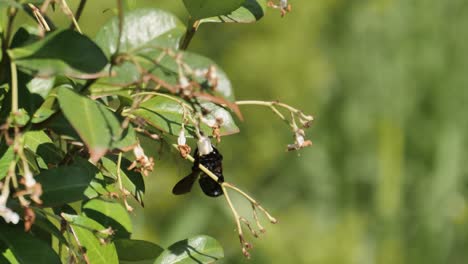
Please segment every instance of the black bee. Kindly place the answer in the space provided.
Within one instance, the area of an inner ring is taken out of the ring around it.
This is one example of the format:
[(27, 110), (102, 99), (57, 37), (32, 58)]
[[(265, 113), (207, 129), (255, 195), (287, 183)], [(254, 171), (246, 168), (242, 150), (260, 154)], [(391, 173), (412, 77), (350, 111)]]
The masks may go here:
[[(185, 177), (176, 184), (172, 190), (173, 194), (178, 195), (184, 194), (190, 192), (193, 185), (196, 179), (199, 178), (199, 184), (203, 192), (208, 196), (212, 197), (216, 197), (222, 195), (223, 191), (219, 183), (224, 182), (224, 177), (222, 171), (222, 161), (223, 157), (213, 145), (213, 151), (205, 155), (199, 155), (198, 147), (194, 153), (194, 158), (195, 160), (193, 165), (191, 174)], [(203, 165), (212, 172), (218, 177), (218, 182), (215, 181), (205, 173), (200, 170), (199, 163)]]

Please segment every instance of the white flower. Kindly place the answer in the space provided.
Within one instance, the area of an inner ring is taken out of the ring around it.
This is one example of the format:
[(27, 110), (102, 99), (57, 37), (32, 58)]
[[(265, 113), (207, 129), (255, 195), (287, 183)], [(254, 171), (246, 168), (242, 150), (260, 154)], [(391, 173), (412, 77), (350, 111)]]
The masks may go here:
[(185, 130), (186, 129), (182, 128), (179, 133), (178, 139), (177, 141), (179, 146), (181, 146), (186, 145), (186, 141)]
[(304, 135), (305, 137), (305, 134), (303, 130), (302, 129), (298, 129), (295, 134), (295, 144), (298, 146), (302, 146), (304, 144), (305, 140)]
[(284, 9), (288, 7), (288, 0), (280, 0), (280, 7)]
[(8, 223), (18, 224), (18, 223), (20, 219), (19, 215), (10, 209), (4, 206), (5, 205), (0, 205), (0, 216), (2, 216), (7, 224)]
[(31, 188), (36, 185), (36, 183), (35, 179), (34, 179), (32, 174), (31, 171), (27, 170), (26, 170), (23, 177), (24, 177), (25, 181), (24, 184), (28, 189)]
[(213, 148), (210, 139), (207, 137), (204, 136), (200, 137), (197, 143), (199, 155), (206, 155), (212, 152), (213, 150)]
[(184, 89), (188, 88), (190, 85), (189, 81), (188, 80), (185, 76), (181, 75), (179, 78), (179, 83), (181, 88)]

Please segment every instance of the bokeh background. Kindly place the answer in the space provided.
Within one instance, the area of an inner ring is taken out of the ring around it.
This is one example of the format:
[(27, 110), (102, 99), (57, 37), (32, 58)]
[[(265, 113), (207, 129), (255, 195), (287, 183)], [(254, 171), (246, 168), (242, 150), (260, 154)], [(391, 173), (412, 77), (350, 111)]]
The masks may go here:
[[(267, 109), (253, 106), (242, 107), (245, 121), (239, 124), (242, 133), (224, 138), (219, 148), (224, 155), (225, 177), (253, 195), (281, 221), (278, 225), (265, 224), (268, 233), (260, 239), (248, 238), (255, 245), (250, 262), (244, 259), (240, 250), (233, 220), (224, 199), (212, 199), (203, 195), (198, 187), (189, 195), (176, 197), (171, 194), (171, 187), (190, 170), (190, 165), (172, 153), (158, 154), (156, 147), (149, 151), (156, 156), (156, 170), (147, 180), (146, 207), (133, 212), (135, 238), (147, 239), (164, 246), (195, 234), (206, 234), (216, 238), (224, 245), (226, 258), (219, 263), (319, 263), (323, 264), (370, 263), (468, 263), (468, 167), (466, 163), (468, 140), (468, 2), (464, 0), (325, 0), (305, 1), (291, 0), (293, 12), (283, 18), (273, 9), (258, 24), (210, 24), (202, 25), (189, 49), (214, 59), (230, 76), (238, 99), (281, 100), (314, 115), (316, 120), (307, 135), (314, 141), (314, 147), (291, 153), (285, 152), (286, 144), (294, 142), (290, 130)], [(114, 0), (90, 1), (80, 22), (84, 31), (93, 37), (101, 24), (113, 15)], [(181, 1), (168, 0), (150, 1), (135, 0), (136, 5), (158, 7), (174, 12), (185, 22), (188, 16)], [(250, 215), (250, 206), (239, 197), (233, 197), (244, 215)], [(74, 9), (79, 1), (74, 0), (69, 3)]]

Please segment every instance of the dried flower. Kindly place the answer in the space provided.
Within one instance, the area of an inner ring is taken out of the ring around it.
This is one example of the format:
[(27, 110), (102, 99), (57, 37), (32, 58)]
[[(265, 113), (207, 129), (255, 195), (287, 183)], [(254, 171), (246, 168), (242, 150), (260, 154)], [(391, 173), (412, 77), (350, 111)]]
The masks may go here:
[(145, 154), (143, 149), (140, 144), (136, 145), (133, 150), (136, 160), (132, 162), (132, 164), (127, 168), (130, 170), (134, 169), (135, 167), (135, 171), (140, 172), (144, 175), (147, 176), (153, 169), (154, 165), (154, 161), (152, 157), (147, 157)]
[(183, 126), (180, 132), (179, 131), (179, 136), (177, 142), (178, 142), (178, 146), (179, 152), (183, 158), (185, 158), (189, 155), (191, 151), (191, 147), (186, 144), (185, 128)]
[(25, 232), (28, 232), (31, 228), (35, 221), (36, 217), (34, 210), (29, 207), (25, 207), (27, 208), (24, 208), (24, 222)]
[(304, 130), (300, 129), (296, 129), (295, 134), (294, 132), (295, 142), (294, 144), (289, 144), (287, 148), (288, 151), (298, 150), (312, 145), (312, 142), (309, 140), (305, 140), (305, 134)]
[(216, 67), (214, 65), (210, 65), (207, 72), (206, 73), (205, 77), (207, 80), (210, 86), (215, 90), (218, 85), (218, 76)]
[(288, 0), (279, 0), (279, 4), (276, 4), (275, 4), (272, 0), (268, 1), (267, 5), (272, 8), (279, 9), (280, 9), (281, 15), (283, 18), (285, 14), (291, 11), (292, 7), (291, 8), (291, 4), (288, 3)]

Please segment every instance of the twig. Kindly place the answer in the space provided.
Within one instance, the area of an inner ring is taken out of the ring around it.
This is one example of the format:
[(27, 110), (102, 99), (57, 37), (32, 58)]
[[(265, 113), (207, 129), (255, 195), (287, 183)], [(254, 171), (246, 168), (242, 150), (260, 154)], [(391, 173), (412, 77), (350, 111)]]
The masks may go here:
[(80, 28), (77, 20), (76, 20), (74, 15), (72, 11), (69, 7), (66, 1), (67, 0), (62, 0), (60, 1), (62, 8), (62, 9), (65, 15), (67, 15), (72, 21), (72, 23), (79, 33), (82, 34), (82, 32)]
[(180, 47), (181, 50), (186, 50), (188, 47), (192, 39), (197, 31), (201, 21), (197, 20), (190, 19), (188, 23), (187, 30), (181, 42)]
[(18, 112), (18, 81), (16, 64), (12, 61), (10, 62), (11, 76), (11, 81), (12, 101), (12, 111), (15, 116)]
[[(78, 22), (81, 16), (85, 6), (87, 2), (87, 0), (80, 0), (80, 1), (79, 5), (75, 14), (75, 18), (77, 22)], [(74, 28), (74, 24), (73, 22), (70, 26), (71, 30), (72, 29)]]

